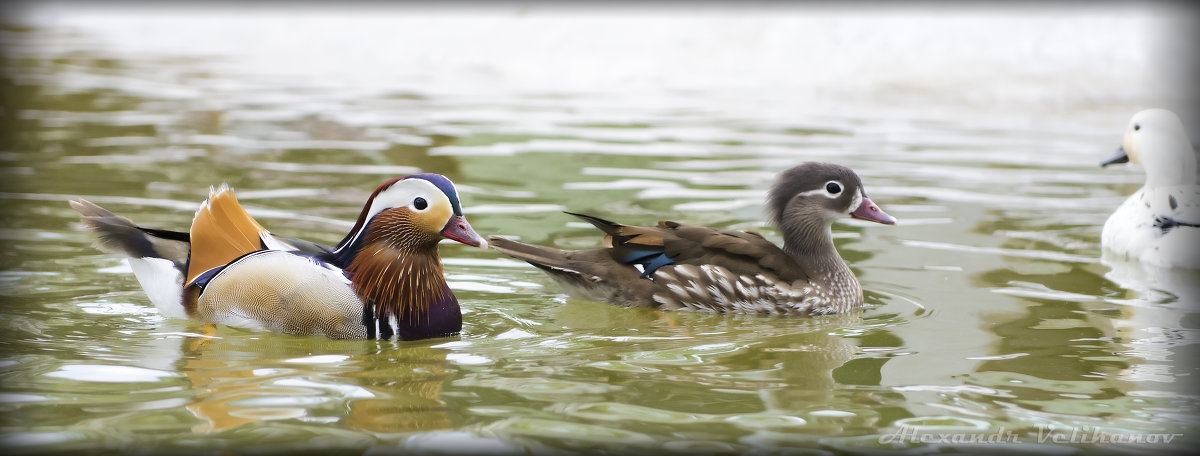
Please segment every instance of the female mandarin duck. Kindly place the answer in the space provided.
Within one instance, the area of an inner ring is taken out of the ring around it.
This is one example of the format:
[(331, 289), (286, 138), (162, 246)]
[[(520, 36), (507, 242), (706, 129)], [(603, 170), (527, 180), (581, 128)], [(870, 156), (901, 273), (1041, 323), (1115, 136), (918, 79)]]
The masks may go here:
[(152, 302), (164, 315), (216, 324), (289, 333), (324, 335), (331, 338), (399, 338), (407, 340), (453, 335), (461, 330), (461, 310), (445, 279), (437, 248), (441, 237), (487, 249), (487, 244), (464, 219), (454, 184), (439, 174), (419, 174), (387, 181), (378, 187), (366, 202), (351, 232), (334, 248), (273, 235), (255, 221), (239, 204), (232, 190), (224, 186), (212, 192), (196, 214), (189, 233), (143, 228), (84, 199), (70, 204), (83, 215), (84, 224), (99, 235), (98, 247), (106, 251), (128, 255), (131, 268)]
[(756, 233), (703, 227), (661, 220), (655, 228), (622, 225), (586, 215), (574, 214), (606, 233), (603, 249), (568, 251), (522, 243), (494, 236), (490, 238), (496, 250), (527, 262), (546, 272), (576, 298), (628, 306), (646, 306), (664, 309), (687, 309), (716, 312), (808, 315), (841, 313), (861, 306), (863, 301), (861, 286), (832, 243), (831, 225), (836, 219), (847, 216), (885, 224), (895, 224), (896, 220), (878, 208), (865, 194), (860, 178), (852, 170), (838, 165), (809, 162), (780, 173), (769, 195), (768, 212), (785, 239), (782, 249)]
[(1123, 259), (1131, 259), (1162, 267), (1200, 268), (1200, 189), (1197, 180), (1197, 157), (1182, 123), (1174, 113), (1161, 109), (1150, 109), (1136, 113), (1130, 121), (1124, 135), (1122, 147), (1111, 157), (1101, 162), (1102, 166), (1127, 162), (1143, 165), (1146, 175), (1145, 185), (1128, 198), (1106, 221), (1101, 232), (1102, 247)]

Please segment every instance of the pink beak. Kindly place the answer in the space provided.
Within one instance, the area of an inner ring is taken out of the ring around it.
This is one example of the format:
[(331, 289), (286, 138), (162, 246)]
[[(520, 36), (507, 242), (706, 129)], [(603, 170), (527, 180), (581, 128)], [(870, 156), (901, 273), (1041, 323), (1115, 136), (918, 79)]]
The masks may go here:
[(866, 220), (889, 225), (896, 225), (896, 219), (884, 212), (874, 203), (868, 198), (864, 196), (858, 208), (850, 214), (852, 218)]
[(484, 249), (488, 249), (488, 243), (477, 233), (473, 229), (464, 217), (459, 215), (454, 215), (448, 221), (440, 234), (444, 237), (460, 243)]

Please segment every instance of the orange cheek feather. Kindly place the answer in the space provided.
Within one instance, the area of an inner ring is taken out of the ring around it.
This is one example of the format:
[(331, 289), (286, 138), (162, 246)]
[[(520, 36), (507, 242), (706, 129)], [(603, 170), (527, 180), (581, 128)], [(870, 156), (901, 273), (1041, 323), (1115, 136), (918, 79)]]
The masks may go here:
[(423, 213), (415, 213), (413, 219), (413, 225), (424, 231), (435, 233), (440, 233), (451, 216), (452, 212), (449, 206), (445, 204), (436, 204)]

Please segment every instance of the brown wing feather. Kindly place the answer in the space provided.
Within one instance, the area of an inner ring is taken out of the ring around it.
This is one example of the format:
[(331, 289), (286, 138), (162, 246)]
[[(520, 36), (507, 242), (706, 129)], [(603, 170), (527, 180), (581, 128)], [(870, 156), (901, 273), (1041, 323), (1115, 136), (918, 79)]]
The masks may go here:
[(788, 281), (807, 279), (794, 259), (780, 248), (757, 233), (681, 224), (673, 221), (660, 221), (655, 227), (646, 227), (625, 225), (586, 215), (567, 212), (587, 221), (606, 233), (604, 243), (617, 263), (624, 265), (628, 254), (639, 251), (662, 251), (676, 264), (709, 264), (723, 266), (737, 273), (753, 275), (764, 269)]
[[(767, 270), (784, 279), (791, 280), (807, 279), (793, 258), (777, 246), (757, 233), (681, 224), (675, 222), (665, 221), (659, 224), (660, 229), (671, 232), (672, 236), (664, 240), (664, 250), (668, 256), (678, 264), (712, 264), (726, 267), (738, 273), (752, 274), (759, 268)], [(747, 267), (738, 267), (743, 263)]]
[(628, 236), (628, 238), (619, 244), (621, 244), (633, 247), (640, 246), (655, 248), (662, 248), (664, 244), (664, 236), (670, 235), (667, 233), (662, 233), (661, 230), (654, 228), (623, 226), (620, 231), (620, 236)]
[(260, 235), (268, 231), (250, 216), (238, 202), (232, 189), (223, 186), (218, 190), (211, 192), (208, 199), (197, 212), (190, 230), (191, 248), (186, 281), (189, 285), (196, 276), (207, 270), (224, 265), (245, 254), (261, 249)]

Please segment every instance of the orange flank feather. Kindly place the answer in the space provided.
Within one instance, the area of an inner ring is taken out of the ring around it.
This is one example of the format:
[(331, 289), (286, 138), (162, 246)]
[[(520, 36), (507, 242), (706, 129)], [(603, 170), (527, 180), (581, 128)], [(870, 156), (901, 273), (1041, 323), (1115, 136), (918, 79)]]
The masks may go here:
[(260, 236), (268, 232), (248, 214), (237, 200), (233, 190), (224, 186), (210, 193), (209, 197), (197, 212), (190, 230), (191, 247), (186, 280), (188, 286), (200, 274), (212, 268), (223, 266), (244, 254), (263, 249)]

